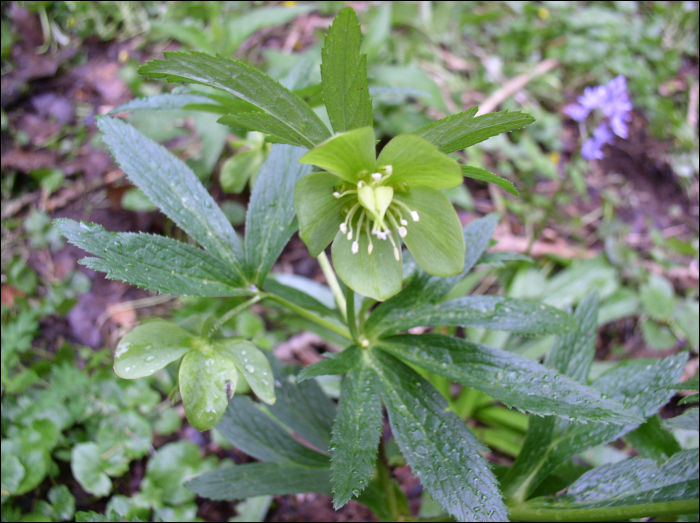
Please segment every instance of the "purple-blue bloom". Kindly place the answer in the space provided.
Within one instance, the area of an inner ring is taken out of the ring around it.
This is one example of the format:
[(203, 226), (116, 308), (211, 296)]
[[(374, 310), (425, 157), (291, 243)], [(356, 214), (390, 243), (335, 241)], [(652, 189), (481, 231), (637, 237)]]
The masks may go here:
[(582, 156), (587, 159), (603, 159), (602, 147), (606, 144), (613, 144), (615, 135), (626, 139), (628, 135), (627, 123), (630, 119), (630, 114), (632, 107), (626, 88), (626, 80), (624, 76), (620, 75), (604, 85), (586, 88), (583, 95), (578, 97), (578, 104), (572, 104), (564, 108), (564, 112), (576, 121), (583, 123), (591, 112), (595, 111), (603, 117), (600, 121), (592, 136), (583, 145), (581, 150)]

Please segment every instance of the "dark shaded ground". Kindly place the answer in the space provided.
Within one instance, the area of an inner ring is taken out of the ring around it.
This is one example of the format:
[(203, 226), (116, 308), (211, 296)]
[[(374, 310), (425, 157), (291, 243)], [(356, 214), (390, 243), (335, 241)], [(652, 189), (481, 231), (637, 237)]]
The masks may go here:
[[(15, 187), (25, 188), (21, 195), (3, 203), (2, 218), (22, 218), (32, 209), (44, 210), (54, 218), (65, 217), (98, 223), (111, 231), (140, 231), (164, 234), (167, 222), (159, 213), (132, 213), (121, 208), (121, 195), (129, 186), (107, 153), (94, 145), (94, 117), (131, 98), (130, 90), (118, 75), (125, 52), (141, 63), (151, 57), (136, 49), (136, 41), (104, 43), (87, 40), (80, 49), (69, 47), (56, 54), (37, 55), (34, 51), (43, 41), (38, 19), (12, 4), (12, 16), (23, 38), (13, 49), (14, 70), (2, 77), (2, 107), (6, 111), (13, 134), (2, 132), (1, 142), (2, 173), (16, 172)], [(698, 194), (680, 189), (663, 157), (668, 147), (648, 137), (643, 115), (635, 114), (629, 139), (608, 148), (605, 160), (598, 164), (588, 181), (588, 200), (578, 200), (556, 212), (569, 217), (585, 215), (600, 207), (604, 191), (615, 191), (621, 199), (617, 214), (640, 239), (635, 247), (642, 251), (652, 248), (648, 235), (650, 225), (683, 238), (698, 231)], [(51, 351), (64, 339), (95, 348), (110, 346), (137, 320), (133, 310), (105, 316), (110, 307), (127, 301), (151, 297), (150, 293), (120, 282), (105, 280), (102, 275), (76, 264), (85, 253), (70, 245), (53, 254), (47, 249), (30, 251), (29, 264), (50, 281), (61, 280), (75, 270), (83, 271), (92, 281), (92, 290), (82, 296), (66, 318), (47, 318), (42, 324), (43, 344)], [(315, 494), (277, 497), (268, 515), (268, 521), (375, 521), (367, 508), (354, 502), (335, 513), (329, 497)], [(608, 348), (619, 343), (629, 345), (629, 354), (646, 355), (633, 320), (622, 320), (607, 327), (599, 335), (598, 358), (613, 358)], [(309, 256), (302, 242), (295, 236), (278, 262), (277, 269), (323, 280), (317, 262)], [(577, 244), (568, 241), (569, 231), (563, 224), (567, 220), (554, 220), (545, 228), (540, 246), (546, 252), (564, 248), (587, 255), (604, 249), (598, 238), (582, 250)], [(59, 167), (69, 180), (56, 194), (48, 195), (27, 179), (30, 172), (43, 168)], [(241, 464), (249, 459), (238, 451), (223, 451), (185, 423), (183, 429), (171, 438), (155, 442), (156, 447), (172, 439), (185, 438), (222, 457), (229, 457)], [(209, 521), (224, 520), (234, 514), (235, 504), (199, 499), (199, 516)], [(137, 491), (146, 466), (144, 460), (134, 462), (129, 473), (115, 482), (116, 491), (128, 495)], [(422, 487), (406, 466), (393, 471), (416, 510)], [(479, 214), (495, 210), (486, 187), (468, 181)], [(78, 510), (104, 511), (104, 502), (94, 502), (72, 479), (68, 486), (78, 499)], [(680, 291), (697, 285), (697, 267), (667, 275)], [(26, 248), (18, 230), (3, 230), (3, 239), (9, 241), (2, 257)], [(499, 230), (500, 240), (505, 242), (523, 232), (512, 216), (510, 230)], [(155, 304), (140, 310), (139, 315), (160, 314), (171, 304)], [(62, 150), (53, 146), (58, 138), (75, 137), (74, 147)], [(554, 194), (556, 183), (544, 182), (535, 189), (544, 194)], [(220, 201), (228, 197), (215, 185), (212, 193)], [(589, 223), (586, 233), (594, 234), (597, 221)], [(680, 215), (670, 212), (672, 206), (679, 206), (684, 210)], [(579, 142), (573, 129), (570, 150)], [(469, 221), (476, 216), (462, 212), (463, 221)], [(71, 476), (69, 469), (61, 471), (62, 480)], [(26, 138), (26, 143), (20, 144), (18, 133)]]

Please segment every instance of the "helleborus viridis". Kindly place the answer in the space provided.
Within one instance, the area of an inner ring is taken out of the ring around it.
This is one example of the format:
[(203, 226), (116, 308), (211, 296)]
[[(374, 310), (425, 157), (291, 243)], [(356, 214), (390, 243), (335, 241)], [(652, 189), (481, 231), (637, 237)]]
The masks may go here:
[(333, 136), (304, 155), (299, 161), (322, 168), (327, 172), (314, 172), (303, 178), (297, 185), (295, 199), (301, 237), (313, 256), (317, 256), (332, 242), (332, 259), (338, 275), (346, 285), (360, 294), (382, 301), (398, 293), (402, 284), (403, 268), (401, 243), (405, 244), (421, 268), (430, 274), (443, 277), (457, 274), (463, 269), (465, 246), (460, 222), (453, 207), (440, 190), (456, 187), (462, 182), (461, 170), (457, 162), (437, 150), (431, 143), (415, 135), (401, 135), (392, 139), (376, 157), (375, 133), (371, 127), (364, 127)]

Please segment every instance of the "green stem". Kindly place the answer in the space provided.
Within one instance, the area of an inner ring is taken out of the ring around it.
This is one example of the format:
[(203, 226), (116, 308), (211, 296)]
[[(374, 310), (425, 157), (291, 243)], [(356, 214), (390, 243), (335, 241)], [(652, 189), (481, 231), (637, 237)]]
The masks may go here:
[(380, 442), (377, 463), (378, 480), (384, 494), (389, 512), (392, 521), (400, 521), (402, 515), (398, 505), (389, 469), (386, 463), (384, 440), (382, 436)]
[(228, 311), (220, 318), (217, 321), (211, 328), (207, 334), (207, 336), (211, 336), (224, 324), (243, 310), (256, 303), (265, 297), (265, 293), (260, 293), (252, 298), (240, 304), (232, 309)]
[(333, 294), (339, 309), (344, 319), (347, 321), (347, 308), (346, 301), (335, 274), (331, 265), (325, 252), (322, 252), (317, 258), (327, 282)]
[(565, 169), (564, 178), (560, 181), (559, 185), (555, 193), (551, 199), (543, 217), (533, 234), (530, 240), (525, 254), (529, 255), (534, 244), (537, 240), (542, 232), (553, 212), (555, 208), (560, 195), (567, 189), (569, 180), (570, 178), (568, 169)]
[(268, 298), (278, 303), (295, 312), (301, 316), (337, 334), (351, 341), (354, 341), (349, 331), (344, 327), (331, 322), (301, 307), (294, 304), (279, 296), (268, 292), (264, 297)]
[(546, 521), (569, 522), (584, 522), (626, 520), (639, 518), (673, 516), (688, 514), (696, 514), (698, 510), (698, 499), (690, 500), (665, 502), (630, 506), (613, 507), (566, 509), (568, 508), (552, 508), (544, 506), (529, 506), (525, 505), (509, 507), (510, 519), (514, 521)]
[(350, 287), (346, 287), (346, 295), (345, 293), (346, 302), (347, 318), (346, 318), (350, 333), (354, 340), (359, 343), (357, 324), (355, 312), (355, 293)]

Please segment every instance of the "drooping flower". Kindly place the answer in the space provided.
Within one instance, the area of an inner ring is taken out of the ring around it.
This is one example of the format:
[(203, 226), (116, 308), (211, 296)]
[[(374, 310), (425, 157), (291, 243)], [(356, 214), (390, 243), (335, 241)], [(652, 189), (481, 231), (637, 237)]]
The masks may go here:
[(592, 111), (600, 112), (601, 119), (591, 138), (584, 143), (581, 150), (582, 156), (587, 159), (603, 159), (602, 146), (614, 143), (614, 135), (624, 138), (628, 137), (627, 123), (631, 118), (632, 106), (626, 88), (626, 80), (624, 76), (620, 75), (604, 85), (586, 88), (583, 95), (578, 97), (578, 104), (572, 104), (564, 108), (564, 112), (573, 119), (583, 124)]
[(460, 223), (454, 208), (440, 190), (454, 187), (463, 182), (460, 166), (423, 138), (413, 135), (400, 135), (391, 140), (376, 158), (375, 133), (370, 126), (333, 136), (302, 157), (300, 162), (315, 165), (327, 171), (310, 173), (297, 184), (295, 199), (301, 237), (313, 256), (317, 256), (332, 242), (332, 255), (335, 268), (342, 281), (358, 293), (381, 301), (399, 292), (402, 282), (402, 242), (406, 245), (420, 267), (430, 274), (447, 277), (459, 273), (463, 267), (465, 246)]

